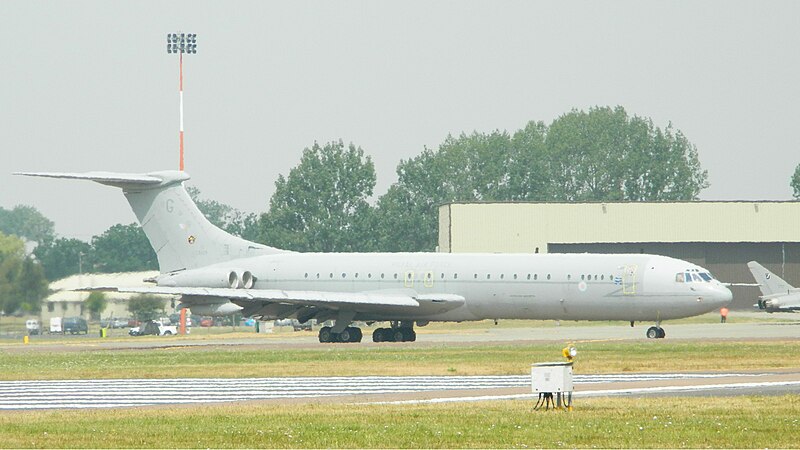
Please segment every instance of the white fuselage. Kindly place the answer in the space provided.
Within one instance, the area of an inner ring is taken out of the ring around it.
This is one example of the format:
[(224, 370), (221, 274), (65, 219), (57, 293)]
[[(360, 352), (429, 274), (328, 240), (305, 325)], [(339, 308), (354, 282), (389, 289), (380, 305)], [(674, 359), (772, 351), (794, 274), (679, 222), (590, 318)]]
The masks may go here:
[[(731, 292), (716, 280), (697, 282), (676, 282), (676, 274), (688, 271), (705, 271), (698, 266), (668, 257), (637, 254), (469, 254), (423, 253), (284, 253), (229, 261), (212, 267), (250, 270), (256, 279), (253, 289), (278, 289), (295, 291), (362, 292), (403, 293), (412, 296), (430, 294), (452, 294), (464, 296), (464, 304), (450, 310), (430, 302), (411, 312), (406, 308), (381, 307), (379, 312), (360, 311), (354, 320), (461, 321), (491, 319), (625, 320), (631, 321), (676, 319), (709, 312), (730, 301)], [(278, 305), (256, 314), (269, 318), (286, 314)]]

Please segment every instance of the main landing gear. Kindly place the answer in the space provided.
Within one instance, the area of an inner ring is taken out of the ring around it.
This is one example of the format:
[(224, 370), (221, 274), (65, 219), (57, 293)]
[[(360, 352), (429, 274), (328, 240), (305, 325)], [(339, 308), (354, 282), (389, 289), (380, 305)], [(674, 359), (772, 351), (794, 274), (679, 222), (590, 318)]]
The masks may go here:
[(319, 343), (334, 343), (338, 342), (345, 343), (350, 343), (361, 342), (363, 336), (360, 328), (347, 326), (345, 329), (338, 333), (334, 332), (331, 327), (326, 326), (319, 329)]
[(373, 342), (414, 342), (416, 339), (416, 334), (413, 328), (413, 321), (391, 321), (391, 328), (377, 328), (373, 333)]
[[(375, 329), (372, 336), (373, 342), (414, 342), (416, 339), (416, 334), (413, 328), (414, 321), (391, 321), (391, 328), (379, 328)], [(348, 326), (336, 332), (337, 327), (324, 326), (319, 331), (319, 343), (350, 343), (361, 342), (362, 338), (362, 330), (357, 327)]]

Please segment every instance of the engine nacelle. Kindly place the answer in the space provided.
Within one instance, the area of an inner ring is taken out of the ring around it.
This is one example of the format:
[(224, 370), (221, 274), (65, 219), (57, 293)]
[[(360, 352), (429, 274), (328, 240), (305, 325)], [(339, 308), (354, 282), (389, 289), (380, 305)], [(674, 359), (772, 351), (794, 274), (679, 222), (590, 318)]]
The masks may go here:
[(178, 307), (178, 309), (188, 308), (191, 312), (193, 314), (204, 316), (222, 316), (235, 314), (240, 312), (243, 308), (230, 302), (220, 302), (218, 303), (205, 303), (201, 304), (181, 303)]
[(230, 288), (235, 289), (242, 288), (249, 289), (253, 287), (255, 283), (255, 278), (250, 271), (238, 269), (206, 269), (197, 269), (162, 275), (157, 278), (157, 283), (159, 286), (172, 287), (196, 287), (219, 288)]

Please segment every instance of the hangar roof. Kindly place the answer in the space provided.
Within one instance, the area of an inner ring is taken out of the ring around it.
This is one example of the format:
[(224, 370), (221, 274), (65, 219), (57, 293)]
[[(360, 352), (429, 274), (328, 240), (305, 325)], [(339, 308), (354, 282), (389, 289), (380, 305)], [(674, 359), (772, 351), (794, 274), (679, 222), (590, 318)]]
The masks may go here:
[(800, 242), (800, 201), (695, 201), (688, 202), (502, 203), (452, 203), (441, 205), (439, 211), (439, 252), (536, 252), (547, 252), (547, 243), (689, 242)]

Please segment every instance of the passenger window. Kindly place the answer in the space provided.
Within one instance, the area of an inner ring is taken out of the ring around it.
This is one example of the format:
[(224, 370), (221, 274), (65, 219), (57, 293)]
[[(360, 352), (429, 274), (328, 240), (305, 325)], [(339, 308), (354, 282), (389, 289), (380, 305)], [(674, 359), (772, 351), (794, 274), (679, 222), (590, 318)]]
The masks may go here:
[(478, 274), (474, 274), (474, 279), (477, 279), (478, 278)]
[(504, 279), (504, 274), (501, 274), (500, 277), (500, 279)]
[(530, 280), (531, 278), (531, 274), (527, 274), (527, 280)]
[(372, 277), (371, 273), (368, 273), (368, 278), (372, 279), (370, 278)]
[(513, 276), (513, 280), (514, 278), (516, 281), (517, 277), (517, 274), (514, 274)]
[(453, 277), (454, 279), (458, 279), (458, 275), (456, 272)]
[(320, 277), (320, 273), (316, 273), (316, 278), (319, 279)]
[(487, 274), (486, 277), (487, 280), (490, 279), (491, 275), (489, 274)]
[(605, 280), (604, 279), (604, 275), (601, 275), (600, 278), (601, 281)]
[(358, 278), (358, 275), (360, 274), (356, 273), (355, 274), (355, 278)]
[(307, 279), (308, 277), (308, 273), (305, 273), (304, 277)]
[(567, 280), (571, 280), (571, 274), (568, 274), (567, 276)]
[(534, 280), (538, 280), (538, 274), (534, 274)]
[(342, 273), (342, 278), (345, 278), (346, 277), (346, 273)]
[(547, 280), (550, 280), (551, 279), (551, 275), (549, 274), (547, 274)]
[(335, 274), (331, 273), (330, 274), (330, 278), (333, 278), (333, 275)]

